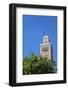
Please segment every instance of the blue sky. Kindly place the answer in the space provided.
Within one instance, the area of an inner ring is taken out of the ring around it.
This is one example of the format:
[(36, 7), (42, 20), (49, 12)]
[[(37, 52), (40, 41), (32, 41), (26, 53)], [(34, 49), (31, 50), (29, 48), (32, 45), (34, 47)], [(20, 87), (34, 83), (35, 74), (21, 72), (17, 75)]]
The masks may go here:
[(23, 39), (24, 37), (23, 41), (24, 47), (23, 46), (24, 50), (23, 49), (24, 53), (24, 57), (27, 56), (31, 55), (29, 54), (33, 52), (34, 53), (37, 55), (40, 55), (40, 43), (42, 43), (43, 37), (47, 32), (48, 34), (52, 45), (53, 53), (53, 57), (56, 62), (57, 60), (57, 16), (37, 16), (29, 15), (25, 15), (21, 17), (23, 18), (22, 21), (23, 23), (22, 24), (24, 25), (22, 31), (23, 29), (24, 34)]

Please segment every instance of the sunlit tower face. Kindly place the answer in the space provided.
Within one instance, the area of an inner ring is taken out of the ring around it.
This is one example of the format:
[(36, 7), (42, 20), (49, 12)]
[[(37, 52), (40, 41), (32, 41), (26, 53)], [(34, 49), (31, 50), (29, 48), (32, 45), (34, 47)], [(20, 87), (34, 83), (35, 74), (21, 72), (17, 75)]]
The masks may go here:
[(46, 34), (43, 38), (43, 43), (40, 44), (40, 54), (42, 57), (46, 57), (46, 58), (51, 60), (52, 58), (52, 51), (51, 44), (49, 38), (48, 34), (47, 36)]

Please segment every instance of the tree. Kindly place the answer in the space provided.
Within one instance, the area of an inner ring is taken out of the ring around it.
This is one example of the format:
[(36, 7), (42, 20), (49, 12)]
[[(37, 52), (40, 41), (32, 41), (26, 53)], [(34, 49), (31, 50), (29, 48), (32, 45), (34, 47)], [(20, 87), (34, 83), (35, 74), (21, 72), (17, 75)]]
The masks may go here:
[(51, 73), (55, 73), (56, 71), (56, 65), (54, 61), (52, 60), (48, 60), (45, 56), (45, 58), (41, 56), (36, 56), (33, 52), (29, 57), (25, 57), (23, 63), (23, 73), (24, 75), (31, 74), (40, 74)]

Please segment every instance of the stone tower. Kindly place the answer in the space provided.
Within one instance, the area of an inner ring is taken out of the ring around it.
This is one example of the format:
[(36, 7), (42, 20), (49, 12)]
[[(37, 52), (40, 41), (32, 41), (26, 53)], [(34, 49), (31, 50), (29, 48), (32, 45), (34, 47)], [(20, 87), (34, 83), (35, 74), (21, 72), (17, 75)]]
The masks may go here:
[(52, 55), (52, 51), (51, 42), (50, 42), (48, 34), (47, 34), (43, 37), (43, 41), (40, 45), (40, 55), (43, 57), (47, 57), (48, 60), (51, 60), (53, 58)]

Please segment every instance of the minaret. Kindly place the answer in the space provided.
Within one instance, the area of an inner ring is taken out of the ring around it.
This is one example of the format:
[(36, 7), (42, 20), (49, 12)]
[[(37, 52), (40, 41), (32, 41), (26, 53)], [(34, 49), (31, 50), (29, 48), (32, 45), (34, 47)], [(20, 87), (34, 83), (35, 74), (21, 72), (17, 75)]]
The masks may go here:
[(50, 42), (48, 34), (47, 33), (44, 37), (43, 35), (43, 43), (40, 44), (40, 54), (42, 57), (46, 57), (48, 60), (52, 60), (53, 59), (52, 56), (52, 51), (51, 42)]

